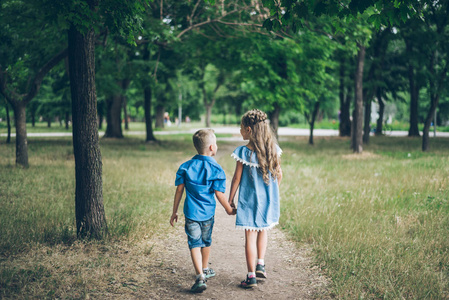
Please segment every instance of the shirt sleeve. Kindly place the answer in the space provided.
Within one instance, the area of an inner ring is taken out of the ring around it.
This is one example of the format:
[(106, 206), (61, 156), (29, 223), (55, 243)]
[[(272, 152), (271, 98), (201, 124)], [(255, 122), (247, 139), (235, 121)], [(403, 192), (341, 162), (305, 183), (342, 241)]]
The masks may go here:
[(176, 186), (180, 185), (181, 184), (185, 184), (185, 174), (186, 170), (181, 166), (178, 170), (176, 174), (175, 185)]
[(225, 193), (226, 189), (226, 177), (225, 173), (221, 167), (220, 168), (216, 167), (215, 169), (214, 167), (214, 174), (212, 178), (211, 177), (212, 183), (212, 184), (211, 188), (215, 191), (217, 191)]

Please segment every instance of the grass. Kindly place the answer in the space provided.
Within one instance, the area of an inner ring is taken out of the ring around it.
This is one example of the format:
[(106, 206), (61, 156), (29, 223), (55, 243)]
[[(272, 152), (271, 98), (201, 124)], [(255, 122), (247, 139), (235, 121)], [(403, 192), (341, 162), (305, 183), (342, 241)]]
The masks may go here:
[[(421, 139), (382, 137), (372, 138), (362, 155), (350, 154), (347, 139), (333, 138), (316, 138), (314, 147), (308, 146), (305, 138), (281, 139), (284, 178), (281, 189), (281, 226), (297, 243), (307, 243), (313, 247), (316, 263), (332, 280), (331, 292), (336, 298), (401, 299), (447, 299), (449, 295), (449, 204), (448, 197), (449, 159), (449, 139), (431, 139), (431, 151), (424, 153), (420, 151)], [(14, 166), (14, 142), (10, 145), (0, 144), (0, 289), (0, 298), (85, 298), (89, 295), (114, 295), (115, 289), (133, 287), (138, 275), (124, 272), (128, 265), (142, 264), (142, 268), (151, 261), (153, 246), (145, 244), (137, 253), (123, 254), (133, 250), (127, 244), (139, 243), (166, 229), (171, 209), (174, 190), (174, 177), (179, 164), (193, 155), (190, 134), (160, 136), (161, 144), (144, 144), (143, 137), (135, 136), (123, 139), (101, 140), (104, 203), (110, 234), (108, 238), (101, 242), (76, 240), (74, 224), (74, 167), (73, 150), (70, 138), (34, 138), (29, 140), (30, 169), (24, 170)], [(228, 154), (218, 158), (230, 180), (235, 164)], [(149, 258), (145, 263), (132, 261), (138, 257)], [(220, 141), (219, 150), (233, 146)]]
[(419, 152), (419, 139), (394, 139), (385, 137), (372, 139), (372, 145), (365, 147), (365, 155), (348, 155), (346, 141), (334, 141), (320, 140), (313, 149), (304, 142), (284, 143), (283, 169), (285, 178), (282, 189), (282, 225), (296, 241), (312, 244), (316, 257), (316, 263), (332, 278), (334, 295), (339, 298), (364, 299), (445, 299), (449, 297), (449, 212), (448, 189), (449, 167), (448, 151), (449, 140), (433, 140), (432, 153)]

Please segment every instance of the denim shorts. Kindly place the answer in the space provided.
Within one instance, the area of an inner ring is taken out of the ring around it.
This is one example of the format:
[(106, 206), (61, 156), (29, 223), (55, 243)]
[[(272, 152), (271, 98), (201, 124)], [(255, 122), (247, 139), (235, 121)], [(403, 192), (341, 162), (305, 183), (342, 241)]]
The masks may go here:
[(200, 247), (202, 248), (211, 246), (212, 240), (212, 233), (214, 222), (214, 216), (210, 219), (205, 221), (197, 221), (191, 220), (187, 218), (185, 220), (185, 231), (188, 237), (188, 241), (189, 249)]

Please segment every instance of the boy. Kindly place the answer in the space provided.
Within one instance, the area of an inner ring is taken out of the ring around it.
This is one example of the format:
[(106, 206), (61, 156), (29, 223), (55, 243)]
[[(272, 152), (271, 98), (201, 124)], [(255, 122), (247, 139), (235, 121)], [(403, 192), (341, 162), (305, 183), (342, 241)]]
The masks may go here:
[(182, 164), (177, 171), (175, 183), (177, 187), (174, 198), (173, 213), (170, 219), (170, 223), (173, 227), (178, 218), (177, 212), (185, 187), (186, 191), (186, 196), (184, 205), (185, 225), (185, 229), (188, 239), (188, 243), (192, 260), (196, 273), (196, 280), (191, 289), (192, 292), (202, 292), (207, 288), (206, 279), (215, 276), (214, 270), (208, 267), (212, 233), (216, 203), (214, 194), (229, 215), (235, 214), (235, 210), (230, 205), (226, 199), (224, 194), (226, 185), (226, 177), (223, 170), (213, 157), (217, 151), (216, 138), (213, 129), (203, 129), (197, 131), (193, 136), (193, 142), (198, 154), (188, 161)]

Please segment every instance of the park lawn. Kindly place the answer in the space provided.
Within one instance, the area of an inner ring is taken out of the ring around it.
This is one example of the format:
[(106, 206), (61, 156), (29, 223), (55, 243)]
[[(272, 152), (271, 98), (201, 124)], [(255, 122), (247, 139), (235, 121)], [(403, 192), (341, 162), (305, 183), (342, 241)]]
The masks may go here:
[(339, 298), (362, 299), (449, 299), (449, 203), (448, 199), (449, 159), (449, 139), (431, 139), (431, 151), (424, 153), (420, 151), (420, 139), (380, 137), (371, 139), (371, 143), (362, 155), (348, 154), (348, 143), (344, 140), (318, 140), (314, 147), (306, 146), (305, 141), (281, 143), (284, 149), (283, 162), (284, 180), (282, 184), (282, 226), (295, 241), (312, 245), (317, 263), (333, 281), (333, 294)]
[[(297, 243), (312, 245), (316, 263), (332, 280), (331, 293), (340, 298), (420, 298), (449, 298), (449, 208), (447, 187), (449, 175), (449, 139), (431, 139), (430, 150), (427, 154), (420, 151), (421, 139), (378, 137), (372, 139), (362, 155), (351, 154), (347, 138), (318, 138), (314, 147), (307, 145), (307, 138), (281, 139), (280, 144), (283, 149), (282, 164), (284, 176), (281, 188), (281, 226)], [(87, 248), (75, 240), (74, 221), (74, 167), (73, 150), (70, 138), (29, 139), (30, 168), (26, 170), (14, 167), (14, 145), (0, 144), (0, 263), (0, 297), (14, 297), (21, 294), (39, 298), (62, 295), (61, 286), (68, 283), (78, 295), (87, 294), (88, 281), (84, 272), (117, 268), (110, 274), (100, 274), (98, 280), (116, 276), (122, 266), (104, 253), (103, 248), (118, 250), (124, 242), (132, 244), (167, 230), (173, 199), (175, 173), (179, 165), (194, 154), (190, 135), (159, 136), (161, 143), (143, 144), (143, 137), (128, 137), (122, 140), (101, 140), (103, 163), (103, 187), (104, 201), (110, 236), (103, 242), (85, 242), (100, 253), (94, 262), (85, 259), (80, 262), (83, 268), (70, 262), (45, 264), (38, 260), (14, 265), (15, 260), (33, 253), (47, 252), (49, 258), (68, 250)], [(218, 157), (230, 180), (235, 166), (234, 160), (226, 153)], [(235, 144), (219, 142), (219, 151), (230, 152)], [(141, 250), (143, 254), (152, 252), (150, 248)]]

